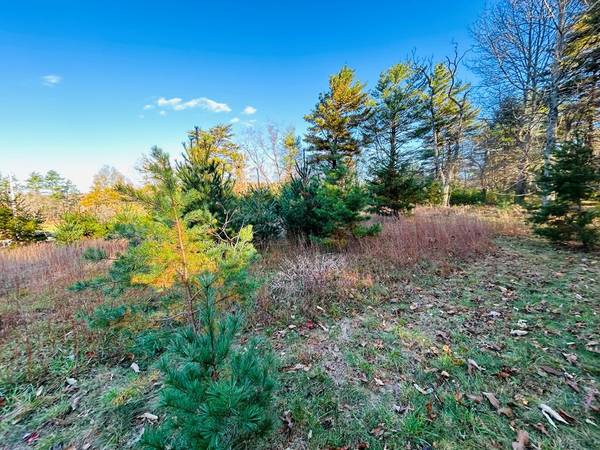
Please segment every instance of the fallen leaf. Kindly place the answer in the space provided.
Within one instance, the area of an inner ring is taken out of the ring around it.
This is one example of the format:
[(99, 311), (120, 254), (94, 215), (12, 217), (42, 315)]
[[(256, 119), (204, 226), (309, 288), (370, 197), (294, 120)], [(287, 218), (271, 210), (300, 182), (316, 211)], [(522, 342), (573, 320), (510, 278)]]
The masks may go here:
[(147, 420), (153, 422), (158, 420), (158, 416), (149, 412), (145, 412), (137, 417), (143, 420)]
[(482, 392), (483, 396), (485, 396), (489, 402), (495, 409), (499, 409), (500, 408), (500, 404), (499, 402), (493, 393), (487, 392)]
[(462, 403), (463, 395), (463, 393), (459, 391), (456, 391), (454, 395), (456, 402), (461, 403)]
[(77, 407), (81, 399), (81, 395), (77, 395), (79, 396), (75, 396), (71, 399), (70, 406), (72, 411), (76, 410)]
[(31, 432), (33, 433), (28, 433), (23, 436), (23, 441), (28, 444), (31, 444), (38, 440), (40, 437), (39, 433), (37, 432)]
[(394, 404), (393, 407), (394, 412), (401, 415), (405, 413), (409, 408), (406, 406), (402, 405), (398, 405)]
[(299, 371), (301, 370), (306, 372), (310, 370), (310, 366), (301, 363), (297, 363), (296, 365), (283, 367), (281, 370), (283, 372), (294, 372)]
[(430, 388), (429, 388), (426, 390), (420, 387), (418, 384), (414, 383), (413, 385), (420, 393), (424, 395), (428, 395), (432, 393), (434, 389)]
[(376, 427), (374, 428), (369, 433), (377, 438), (379, 438), (384, 435), (385, 430), (384, 428), (385, 424), (381, 423)]
[(576, 419), (572, 416), (562, 409), (559, 409), (559, 414), (570, 423), (572, 424), (576, 422)]
[(568, 422), (559, 414), (549, 406), (545, 404), (540, 404), (539, 406), (544, 416), (554, 428), (558, 428), (552, 419), (554, 419), (558, 421), (568, 425)]
[(600, 393), (597, 389), (593, 388), (587, 388), (586, 391), (586, 395), (583, 402), (584, 410), (588, 413), (590, 409), (594, 409), (593, 404), (596, 395), (600, 395)]
[(524, 330), (517, 329), (509, 331), (511, 332), (509, 333), (514, 336), (524, 336), (528, 334), (528, 332)]
[(467, 394), (467, 398), (468, 398), (472, 401), (476, 402), (477, 403), (481, 403), (483, 399), (483, 397), (479, 395)]
[(549, 436), (549, 434), (547, 430), (544, 425), (540, 422), (539, 422), (532, 426), (536, 429), (542, 433), (547, 436)]
[(288, 432), (286, 433), (291, 433), (294, 424), (293, 419), (291, 414), (291, 410), (286, 410), (280, 418), (282, 420), (283, 424), (283, 431)]
[(137, 363), (133, 362), (130, 367), (135, 373), (139, 373), (140, 371), (139, 365)]
[(540, 369), (549, 374), (560, 376), (562, 375), (562, 371), (560, 371), (551, 367), (545, 366), (540, 366)]
[(472, 359), (468, 359), (467, 361), (468, 369), (468, 373), (471, 374), (473, 373), (475, 369), (476, 369), (480, 371), (486, 370), (482, 368)]
[(517, 433), (517, 439), (516, 441), (512, 443), (512, 449), (515, 450), (526, 450), (527, 447), (529, 443), (529, 436), (527, 432), (523, 430), (519, 430)]
[(71, 386), (73, 386), (77, 384), (77, 380), (73, 378), (66, 378), (66, 382)]
[(436, 416), (436, 415), (433, 410), (433, 406), (431, 401), (426, 404), (427, 415), (429, 420), (431, 421), (435, 420)]
[(380, 379), (376, 377), (374, 377), (374, 379), (375, 383), (379, 386), (385, 386), (385, 383)]
[(568, 379), (566, 379), (565, 382), (568, 386), (572, 388), (574, 391), (579, 393), (580, 391), (580, 389), (576, 382), (572, 380)]
[(569, 353), (562, 353), (562, 354), (568, 362), (574, 365), (575, 365), (577, 361), (577, 357), (575, 354)]
[(513, 415), (512, 409), (510, 407), (506, 406), (497, 409), (498, 413), (502, 414), (509, 418), (511, 418)]
[(517, 372), (517, 369), (504, 366), (503, 366), (501, 370), (495, 374), (495, 376), (502, 379), (506, 379), (510, 377), (515, 373)]

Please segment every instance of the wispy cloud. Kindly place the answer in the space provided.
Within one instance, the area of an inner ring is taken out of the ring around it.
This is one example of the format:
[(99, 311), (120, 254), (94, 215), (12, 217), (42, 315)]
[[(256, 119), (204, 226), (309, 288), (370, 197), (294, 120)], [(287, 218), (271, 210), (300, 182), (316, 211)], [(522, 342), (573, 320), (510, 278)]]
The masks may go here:
[(146, 110), (154, 109), (155, 107), (155, 106), (151, 104), (148, 104), (144, 105), (143, 109)]
[(257, 109), (252, 106), (248, 105), (249, 106), (246, 106), (242, 112), (243, 114), (250, 115), (255, 114), (257, 111)]
[(58, 85), (63, 80), (62, 76), (61, 76), (54, 74), (49, 74), (41, 77), (42, 83), (45, 87), (46, 86), (52, 87)]
[(234, 124), (240, 122), (240, 119), (238, 117), (234, 117), (234, 118), (230, 120), (230, 123)]
[(178, 97), (169, 98), (161, 97), (156, 101), (156, 104), (159, 108), (170, 109), (178, 111), (195, 108), (199, 108), (218, 113), (223, 112), (230, 112), (231, 108), (225, 103), (221, 103), (205, 97), (195, 98), (185, 101)]

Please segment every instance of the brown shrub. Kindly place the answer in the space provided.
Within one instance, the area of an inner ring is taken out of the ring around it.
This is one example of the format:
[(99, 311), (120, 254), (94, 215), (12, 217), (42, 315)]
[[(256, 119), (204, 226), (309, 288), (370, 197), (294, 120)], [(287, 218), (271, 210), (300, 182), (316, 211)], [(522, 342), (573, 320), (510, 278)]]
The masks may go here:
[(326, 308), (333, 302), (354, 297), (357, 290), (367, 286), (371, 283), (370, 279), (362, 276), (352, 267), (347, 256), (341, 254), (321, 253), (311, 247), (305, 247), (303, 253), (298, 253), (293, 257), (287, 257), (281, 261), (279, 269), (268, 283), (261, 299), (261, 308), (267, 311), (271, 316), (288, 315), (298, 312), (305, 316), (311, 317), (320, 309)]

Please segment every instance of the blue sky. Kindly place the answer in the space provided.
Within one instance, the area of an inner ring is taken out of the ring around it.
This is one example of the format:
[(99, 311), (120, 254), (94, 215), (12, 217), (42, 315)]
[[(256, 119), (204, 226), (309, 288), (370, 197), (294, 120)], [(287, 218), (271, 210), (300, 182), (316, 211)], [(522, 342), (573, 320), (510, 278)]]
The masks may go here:
[(453, 39), (465, 50), (472, 44), (468, 28), (483, 8), (484, 0), (426, 1), (349, 1), (255, 2), (153, 1), (18, 1), (4, 1), (0, 6), (0, 57), (3, 62), (0, 74), (0, 173), (14, 173), (20, 180), (33, 170), (44, 172), (53, 168), (73, 181), (82, 189), (87, 189), (94, 173), (104, 164), (110, 164), (134, 179), (136, 161), (155, 144), (177, 155), (186, 131), (196, 125), (206, 127), (222, 122), (237, 121), (233, 129), (240, 134), (248, 125), (259, 126), (267, 121), (304, 130), (303, 116), (313, 107), (320, 92), (326, 89), (328, 76), (346, 64), (356, 69), (358, 79), (373, 87), (380, 72), (414, 51), (422, 57), (442, 58), (451, 52)]

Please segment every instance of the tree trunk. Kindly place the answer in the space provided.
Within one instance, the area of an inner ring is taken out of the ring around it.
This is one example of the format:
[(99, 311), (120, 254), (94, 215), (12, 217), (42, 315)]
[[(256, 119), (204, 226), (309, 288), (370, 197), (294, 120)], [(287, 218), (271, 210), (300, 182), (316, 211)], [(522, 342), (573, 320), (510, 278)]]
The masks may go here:
[[(548, 96), (548, 109), (547, 120), (546, 141), (543, 154), (544, 160), (544, 166), (543, 170), (544, 176), (547, 176), (551, 162), (551, 156), (556, 146), (556, 139), (558, 118), (559, 86), (561, 75), (562, 75), (561, 62), (564, 50), (565, 15), (566, 2), (563, 0), (558, 0), (558, 7), (557, 16), (555, 19), (556, 28), (555, 33), (556, 36), (555, 41), (553, 59)], [(542, 204), (547, 205), (549, 198), (547, 192), (542, 194)]]

